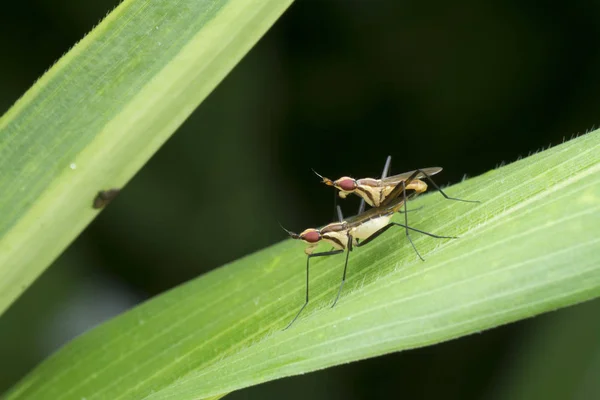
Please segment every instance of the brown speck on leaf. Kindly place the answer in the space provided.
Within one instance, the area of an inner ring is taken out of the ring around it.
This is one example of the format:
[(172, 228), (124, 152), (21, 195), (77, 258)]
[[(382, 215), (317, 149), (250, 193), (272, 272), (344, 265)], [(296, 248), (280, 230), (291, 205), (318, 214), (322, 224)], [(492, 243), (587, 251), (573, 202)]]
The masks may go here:
[(93, 209), (100, 209), (104, 207), (110, 203), (119, 193), (121, 189), (111, 189), (104, 191), (99, 191), (94, 199), (93, 204)]

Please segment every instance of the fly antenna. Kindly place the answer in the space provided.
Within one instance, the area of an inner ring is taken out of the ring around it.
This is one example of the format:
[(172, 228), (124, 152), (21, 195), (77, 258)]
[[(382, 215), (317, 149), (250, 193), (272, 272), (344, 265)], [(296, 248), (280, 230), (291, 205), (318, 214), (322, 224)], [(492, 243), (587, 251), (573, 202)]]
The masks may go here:
[(282, 226), (282, 224), (278, 222), (280, 226), (290, 237), (294, 239), (298, 239), (300, 236), (297, 234), (293, 232), (288, 230)]
[(332, 186), (333, 184), (333, 182), (328, 178), (324, 177), (318, 173), (313, 169), (311, 167), (312, 172), (318, 176), (318, 177), (322, 179), (322, 182), (326, 184), (327, 185)]

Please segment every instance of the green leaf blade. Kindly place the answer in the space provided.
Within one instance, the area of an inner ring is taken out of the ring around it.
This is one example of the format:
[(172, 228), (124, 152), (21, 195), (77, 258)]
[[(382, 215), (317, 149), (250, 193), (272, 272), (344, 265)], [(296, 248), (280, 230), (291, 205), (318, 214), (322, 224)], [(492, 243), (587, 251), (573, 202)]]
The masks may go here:
[(126, 0), (43, 76), (0, 120), (0, 206), (3, 212), (0, 218), (0, 314), (50, 264), (98, 213), (90, 207), (98, 191), (122, 187), (144, 164), (266, 31), (292, 1), (288, 0), (251, 1), (233, 0), (198, 1), (188, 0), (169, 2), (153, 0)]
[(285, 241), (221, 268), (158, 297), (76, 339), (44, 363), (14, 389), (9, 399), (40, 397), (63, 399), (138, 398), (163, 399), (189, 399), (206, 398), (270, 380), (391, 352), (438, 343), (600, 296), (600, 135), (598, 131), (447, 189), (449, 195), (483, 201), (478, 205), (447, 201), (435, 194), (416, 199), (415, 206), (424, 205), (423, 212), (410, 213), (410, 225), (434, 233), (462, 236), (456, 240), (438, 241), (425, 236), (412, 236), (427, 261), (419, 262), (399, 229), (351, 253), (348, 280), (337, 307), (329, 308), (340, 282), (343, 255), (320, 260), (311, 265), (311, 302), (302, 316), (289, 330), (281, 331), (303, 303), (305, 258), (300, 242)]

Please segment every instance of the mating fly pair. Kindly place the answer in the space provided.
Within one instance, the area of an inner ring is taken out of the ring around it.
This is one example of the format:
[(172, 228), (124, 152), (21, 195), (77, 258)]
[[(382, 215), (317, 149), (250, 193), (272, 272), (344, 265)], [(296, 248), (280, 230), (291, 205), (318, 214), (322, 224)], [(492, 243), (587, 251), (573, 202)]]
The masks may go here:
[[(297, 319), (309, 302), (309, 267), (311, 258), (339, 254), (345, 251), (346, 255), (342, 279), (337, 295), (331, 307), (335, 306), (339, 298), (345, 282), (350, 251), (354, 248), (366, 245), (393, 226), (404, 227), (406, 235), (413, 248), (421, 260), (423, 259), (416, 248), (409, 234), (410, 230), (436, 238), (442, 238), (451, 239), (456, 237), (434, 235), (408, 226), (406, 202), (427, 190), (427, 184), (420, 179), (426, 178), (445, 198), (458, 201), (471, 202), (477, 201), (464, 200), (447, 196), (432, 180), (430, 176), (442, 171), (439, 167), (422, 169), (387, 177), (392, 157), (388, 155), (381, 179), (366, 178), (358, 179), (343, 177), (334, 181), (317, 174), (327, 186), (331, 186), (339, 190), (339, 197), (344, 198), (349, 194), (353, 193), (361, 197), (361, 202), (358, 214), (353, 217), (344, 219), (339, 206), (337, 206), (338, 222), (331, 223), (319, 229), (309, 228), (298, 234), (286, 230), (290, 237), (302, 240), (308, 245), (304, 251), (307, 255), (306, 274), (306, 296), (304, 304), (293, 319), (284, 330), (289, 328)], [(315, 253), (314, 251), (320, 242), (330, 244), (333, 248), (328, 251)], [(396, 212), (404, 213), (405, 225), (390, 220)], [(364, 212), (365, 202), (369, 204), (372, 208)]]

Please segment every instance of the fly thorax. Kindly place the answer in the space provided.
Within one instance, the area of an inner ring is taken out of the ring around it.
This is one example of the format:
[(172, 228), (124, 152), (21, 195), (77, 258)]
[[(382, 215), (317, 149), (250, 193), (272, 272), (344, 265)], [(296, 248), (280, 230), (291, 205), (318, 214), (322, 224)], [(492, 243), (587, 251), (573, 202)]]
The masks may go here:
[(365, 200), (366, 203), (373, 207), (378, 207), (380, 204), (379, 200), (381, 188), (364, 185), (360, 185), (356, 188), (355, 193)]
[(341, 231), (339, 232), (330, 232), (323, 234), (322, 239), (333, 246), (337, 250), (341, 250), (345, 249), (347, 245), (348, 239), (347, 231)]
[(381, 198), (381, 181), (376, 179), (370, 178), (365, 178), (357, 180), (357, 188), (355, 189), (355, 193), (365, 200), (366, 203), (373, 207), (378, 207), (381, 203), (380, 196)]
[(389, 224), (390, 221), (393, 214), (373, 218), (363, 223), (358, 226), (353, 228), (350, 233), (355, 238), (362, 239), (366, 239), (371, 236), (375, 232)]

